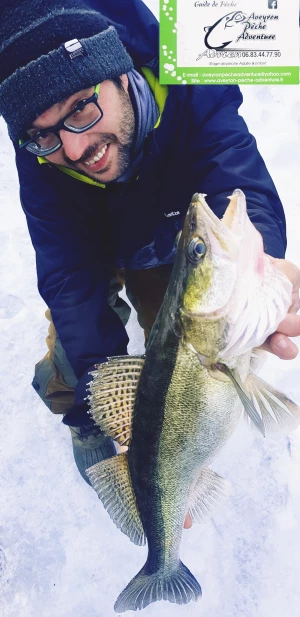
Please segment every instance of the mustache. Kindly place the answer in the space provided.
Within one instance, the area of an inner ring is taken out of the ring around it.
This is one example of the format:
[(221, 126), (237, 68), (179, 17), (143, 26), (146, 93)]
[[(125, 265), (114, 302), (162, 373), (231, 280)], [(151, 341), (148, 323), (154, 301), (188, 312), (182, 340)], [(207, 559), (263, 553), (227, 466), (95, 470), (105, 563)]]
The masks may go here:
[(101, 139), (94, 145), (88, 147), (79, 159), (75, 161), (70, 159), (65, 155), (64, 156), (65, 161), (69, 166), (73, 166), (77, 164), (84, 163), (88, 160), (94, 157), (106, 144), (111, 143), (116, 144), (120, 143), (116, 135), (107, 133), (101, 135)]

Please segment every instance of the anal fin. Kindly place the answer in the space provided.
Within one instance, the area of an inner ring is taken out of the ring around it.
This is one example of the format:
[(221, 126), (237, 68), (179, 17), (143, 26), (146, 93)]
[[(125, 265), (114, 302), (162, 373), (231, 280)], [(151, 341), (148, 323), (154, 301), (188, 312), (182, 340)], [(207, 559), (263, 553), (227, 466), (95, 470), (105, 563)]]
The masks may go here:
[(202, 523), (204, 519), (211, 515), (217, 504), (218, 504), (227, 498), (230, 492), (230, 483), (209, 468), (201, 468), (198, 478), (191, 493), (188, 507), (188, 511), (194, 523)]
[(85, 471), (93, 487), (108, 513), (118, 528), (129, 537), (132, 542), (138, 545), (145, 545), (145, 536), (142, 524), (138, 510), (129, 472), (127, 452), (118, 455), (100, 462)]

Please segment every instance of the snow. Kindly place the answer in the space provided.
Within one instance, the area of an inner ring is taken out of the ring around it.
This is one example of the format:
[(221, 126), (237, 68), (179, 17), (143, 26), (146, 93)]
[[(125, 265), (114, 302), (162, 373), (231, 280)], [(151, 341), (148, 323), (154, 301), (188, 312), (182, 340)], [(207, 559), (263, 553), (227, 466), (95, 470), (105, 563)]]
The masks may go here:
[[(0, 617), (47, 617), (110, 617), (114, 616), (113, 604), (118, 594), (143, 565), (147, 549), (134, 546), (113, 524), (93, 490), (84, 483), (73, 461), (69, 429), (47, 410), (30, 385), (34, 365), (45, 353), (46, 321), (44, 317), (45, 305), (37, 293), (34, 253), (18, 198), (18, 185), (11, 146), (3, 120), (0, 120), (0, 200), (1, 214), (0, 237), (0, 355), (1, 367), (0, 398), (1, 429), (0, 452)], [(241, 425), (212, 467), (232, 483), (231, 497), (218, 510), (211, 521), (184, 532), (181, 553), (182, 559), (198, 579), (203, 589), (203, 597), (200, 602), (183, 607), (163, 602), (151, 605), (144, 612), (145, 616), (176, 617), (283, 617), (298, 617), (300, 597), (300, 481), (300, 430), (276, 441), (264, 440)], [(286, 208), (289, 242), (287, 258), (299, 264), (300, 194), (299, 153), (300, 109), (298, 86), (276, 87), (248, 86), (243, 91), (245, 99), (241, 112), (254, 134)], [(287, 363), (270, 356), (262, 376), (300, 404), (300, 357)], [(131, 339), (130, 353), (143, 351), (142, 334), (133, 317), (129, 327)], [(153, 11), (158, 14), (158, 0), (147, 0)]]

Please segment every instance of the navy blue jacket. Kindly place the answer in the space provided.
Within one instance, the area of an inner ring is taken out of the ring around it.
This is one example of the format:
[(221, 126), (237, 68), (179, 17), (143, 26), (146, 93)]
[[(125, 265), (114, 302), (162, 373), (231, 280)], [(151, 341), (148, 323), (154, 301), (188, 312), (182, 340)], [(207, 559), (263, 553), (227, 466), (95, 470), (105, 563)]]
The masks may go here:
[[(19, 175), (21, 200), (36, 255), (39, 292), (51, 310), (53, 321), (69, 360), (79, 381), (76, 390), (78, 404), (86, 397), (86, 385), (92, 365), (102, 361), (107, 357), (126, 353), (128, 338), (122, 323), (107, 302), (108, 285), (113, 266), (143, 269), (171, 262), (174, 256), (174, 239), (182, 223), (192, 195), (196, 192), (207, 193), (209, 205), (220, 218), (228, 205), (227, 196), (237, 187), (246, 193), (249, 216), (262, 235), (266, 252), (276, 257), (283, 257), (286, 245), (285, 222), (282, 206), (271, 178), (244, 121), (237, 113), (243, 97), (236, 86), (170, 86), (160, 125), (147, 136), (139, 177), (125, 184), (112, 183), (104, 188), (84, 183), (67, 175), (54, 166), (46, 164), (40, 165), (35, 157), (24, 149), (20, 151), (16, 144), (16, 161)], [(158, 25), (152, 14), (140, 0), (86, 0), (88, 4), (99, 10), (115, 25), (137, 68), (148, 65), (156, 75), (158, 68)], [(166, 217), (169, 212), (180, 212), (178, 216)]]

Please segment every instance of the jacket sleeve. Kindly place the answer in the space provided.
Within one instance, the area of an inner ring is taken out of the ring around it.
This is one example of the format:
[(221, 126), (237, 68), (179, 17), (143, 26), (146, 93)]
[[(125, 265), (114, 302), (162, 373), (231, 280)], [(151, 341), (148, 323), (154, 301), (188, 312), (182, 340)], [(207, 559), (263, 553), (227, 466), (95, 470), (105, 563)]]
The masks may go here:
[[(25, 213), (32, 242), (35, 249), (39, 292), (51, 311), (53, 321), (68, 359), (79, 382), (76, 388), (76, 401), (81, 404), (86, 396), (86, 383), (91, 379), (88, 374), (94, 364), (102, 362), (109, 356), (126, 354), (128, 339), (125, 328), (117, 315), (107, 302), (111, 269), (100, 256), (99, 236), (93, 225), (93, 214), (87, 203), (79, 205), (71, 196), (69, 177), (64, 178), (59, 190), (55, 181), (58, 174), (62, 174), (46, 165), (39, 165), (32, 155), (19, 153), (17, 148), (16, 162), (19, 175), (21, 203)], [(80, 190), (70, 177), (73, 192)]]
[(188, 95), (191, 99), (189, 107), (190, 111), (182, 121), (182, 129), (189, 136), (188, 157), (190, 169), (186, 171), (199, 192), (206, 193), (209, 205), (221, 219), (228, 204), (227, 197), (238, 187), (246, 194), (249, 217), (262, 235), (266, 252), (275, 257), (284, 258), (286, 246), (286, 228), (284, 211), (276, 189), (264, 162), (258, 150), (255, 139), (249, 132), (245, 122), (238, 112), (243, 99), (238, 87), (201, 86), (191, 90)]

